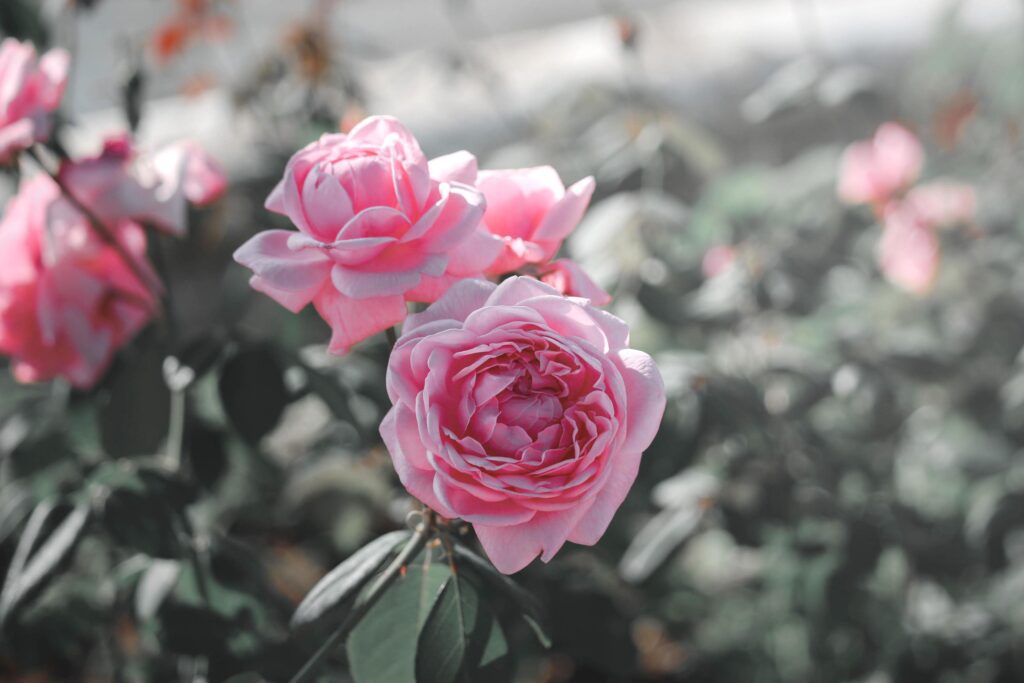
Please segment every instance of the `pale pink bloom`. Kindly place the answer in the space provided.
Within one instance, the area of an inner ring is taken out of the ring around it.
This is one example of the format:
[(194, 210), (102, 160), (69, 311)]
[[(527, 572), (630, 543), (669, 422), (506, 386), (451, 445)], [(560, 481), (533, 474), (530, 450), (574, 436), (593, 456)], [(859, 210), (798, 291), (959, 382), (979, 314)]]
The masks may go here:
[(0, 162), (9, 162), (15, 153), (45, 139), (50, 135), (54, 110), (58, 107), (65, 88), (69, 62), (69, 54), (61, 49), (50, 50), (38, 58), (34, 46), (28, 42), (20, 42), (12, 38), (6, 38), (0, 45)]
[(487, 208), (483, 221), (485, 228), (505, 243), (502, 252), (486, 271), (489, 275), (501, 275), (515, 271), (527, 264), (543, 264), (554, 258), (563, 241), (579, 223), (588, 205), (595, 187), (594, 179), (588, 176), (566, 189), (556, 171), (550, 166), (507, 170), (483, 171), (478, 174), (475, 185), (486, 196)]
[(457, 180), (475, 174), (475, 158), (460, 152), (428, 163), (413, 135), (393, 117), (369, 117), (346, 134), (328, 134), (296, 153), (288, 163), (284, 177), (267, 200), (267, 209), (287, 215), (299, 231), (272, 230), (259, 233), (235, 252), (235, 260), (254, 271), (250, 285), (296, 313), (311, 302), (333, 331), (329, 349), (335, 353), (345, 353), (352, 345), (406, 319), (407, 301), (433, 302), (457, 279), (479, 275), (495, 258), (502, 244), (478, 227), (484, 211), (484, 197), (474, 188)]
[(871, 140), (856, 143), (848, 147), (842, 157), (837, 188), (839, 196), (847, 204), (870, 204), (879, 207), (906, 191), (918, 178), (924, 161), (924, 152), (918, 139), (907, 129), (897, 123), (884, 123)]
[(183, 235), (187, 229), (188, 204), (207, 204), (218, 198), (226, 188), (226, 179), (218, 164), (195, 143), (190, 141), (174, 143), (151, 152), (137, 151), (128, 133), (107, 138), (100, 153), (93, 157), (63, 162), (58, 175), (76, 199), (91, 210), (103, 223), (115, 223), (124, 219), (130, 219), (175, 235)]
[(974, 220), (977, 202), (975, 190), (972, 186), (954, 181), (944, 180), (936, 180), (913, 188), (906, 196), (904, 203), (912, 207), (918, 216), (931, 225), (938, 227), (969, 224)]
[(878, 255), (880, 268), (887, 279), (896, 286), (915, 294), (922, 295), (929, 291), (937, 274), (940, 257), (940, 243), (934, 227), (926, 218), (918, 213), (913, 205), (904, 202), (889, 204), (885, 213), (882, 238), (880, 242)]
[(611, 296), (595, 282), (589, 276), (579, 265), (569, 259), (558, 259), (540, 267), (538, 271), (538, 278), (561, 293), (570, 296), (576, 296), (588, 299), (596, 306), (604, 306), (611, 302)]
[(703, 275), (707, 278), (711, 278), (721, 274), (733, 266), (736, 258), (736, 251), (734, 247), (730, 245), (716, 245), (707, 250), (702, 260), (701, 266)]
[[(61, 376), (83, 390), (95, 385), (117, 351), (151, 319), (155, 305), (154, 297), (113, 247), (102, 240), (85, 217), (61, 193), (57, 185), (48, 177), (41, 175), (23, 182), (18, 194), (10, 201), (0, 225), (0, 352), (11, 357), (15, 379), (22, 382), (41, 381)], [(127, 253), (136, 258), (138, 266), (154, 276), (146, 260), (146, 238), (142, 227), (130, 221), (121, 221), (110, 228)]]
[(489, 558), (501, 572), (519, 571), (538, 556), (548, 562), (567, 540), (590, 546), (599, 540), (634, 482), (641, 457), (658, 430), (666, 402), (662, 379), (650, 355), (629, 348), (629, 328), (623, 321), (581, 299), (564, 296), (535, 278), (511, 277), (499, 285), (480, 279), (461, 280), (425, 312), (409, 316), (389, 362), (386, 384), (393, 405), (379, 428), (402, 484), (414, 496), (447, 518), (461, 518), (471, 523)]

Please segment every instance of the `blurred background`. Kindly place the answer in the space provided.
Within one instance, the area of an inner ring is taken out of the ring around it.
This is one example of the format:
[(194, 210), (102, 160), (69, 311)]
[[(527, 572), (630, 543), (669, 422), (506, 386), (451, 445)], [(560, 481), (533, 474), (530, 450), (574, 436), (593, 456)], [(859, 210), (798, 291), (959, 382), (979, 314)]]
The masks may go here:
[[(194, 215), (190, 234), (167, 255), (184, 357), (197, 374), (184, 452), (197, 484), (173, 491), (122, 465), (158, 451), (168, 427), (168, 396), (157, 353), (144, 333), (93, 395), (0, 379), (0, 569), (11, 564), (22, 526), (38, 499), (101, 480), (113, 490), (162, 486), (159, 496), (124, 495), (5, 624), (0, 638), (0, 681), (144, 681), (207, 680), (287, 680), (323, 639), (286, 629), (292, 608), (326, 571), (372, 537), (401, 526), (410, 506), (375, 432), (388, 403), (383, 387), (384, 340), (371, 340), (343, 359), (326, 355), (327, 328), (311, 310), (297, 317), (248, 289), (248, 272), (230, 262), (231, 251), (258, 230), (289, 225), (262, 205), (292, 152), (324, 132), (349, 128), (367, 114), (393, 113), (412, 129), (430, 156), (468, 148), (489, 168), (552, 164), (568, 182), (593, 174), (598, 187), (591, 209), (565, 249), (615, 297), (610, 309), (633, 326), (633, 345), (655, 355), (671, 393), (665, 420), (629, 498), (596, 549), (573, 547), (517, 576), (550, 610), (554, 646), (546, 653), (517, 631), (512, 680), (527, 682), (1006, 683), (1024, 680), (1024, 199), (1024, 4), (1009, 0), (129, 0), (0, 0), (0, 31), (74, 54), (59, 138), (75, 155), (98, 151), (104, 135), (132, 127), (143, 145), (194, 137), (225, 165), (232, 186), (225, 200)], [(974, 188), (977, 209), (967, 224), (940, 232), (941, 260), (928, 291), (910, 293), (885, 278), (875, 254), (884, 229), (868, 208), (844, 206), (835, 193), (842, 151), (894, 120), (916, 133), (927, 154), (922, 180), (951, 179)], [(212, 576), (204, 601), (166, 526), (165, 502), (190, 508)], [(326, 680), (347, 680), (343, 660)]]

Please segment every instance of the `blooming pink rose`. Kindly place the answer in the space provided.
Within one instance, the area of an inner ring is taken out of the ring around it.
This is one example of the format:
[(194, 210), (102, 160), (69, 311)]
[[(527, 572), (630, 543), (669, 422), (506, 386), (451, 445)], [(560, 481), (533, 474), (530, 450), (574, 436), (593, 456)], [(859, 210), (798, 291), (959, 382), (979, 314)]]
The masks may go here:
[(595, 282), (589, 276), (579, 265), (569, 259), (558, 259), (539, 268), (538, 278), (555, 289), (560, 293), (570, 296), (576, 296), (589, 299), (591, 303), (597, 306), (604, 306), (611, 302), (611, 296)]
[(485, 208), (482, 193), (456, 179), (475, 169), (475, 160), (465, 152), (428, 162), (412, 134), (394, 118), (379, 116), (366, 119), (347, 134), (330, 134), (300, 150), (288, 163), (284, 177), (267, 200), (267, 209), (287, 215), (299, 231), (271, 230), (256, 235), (234, 253), (237, 261), (255, 272), (250, 285), (295, 313), (311, 302), (333, 330), (329, 350), (343, 354), (354, 344), (405, 320), (408, 301), (427, 302), (436, 300), (455, 280), (480, 274), (495, 258), (502, 244), (478, 227)]
[[(23, 183), (17, 195), (10, 202), (0, 225), (0, 352), (12, 357), (15, 378), (25, 383), (63, 376), (78, 388), (89, 388), (100, 378), (116, 351), (143, 327), (152, 316), (155, 305), (154, 297), (115, 250), (97, 235), (86, 218), (67, 200), (49, 177), (39, 175)], [(126, 252), (137, 258), (139, 266), (148, 269), (144, 229), (131, 221), (121, 221), (112, 229)]]
[(879, 247), (879, 265), (886, 278), (895, 285), (912, 293), (920, 295), (926, 293), (931, 287), (937, 274), (940, 257), (940, 245), (934, 226), (923, 216), (916, 211), (914, 205), (904, 202), (890, 204), (886, 210), (882, 237)]
[(57, 107), (64, 92), (69, 62), (69, 54), (61, 49), (50, 50), (37, 60), (37, 54), (33, 44), (9, 38), (0, 43), (0, 162), (9, 162), (16, 152), (48, 137), (52, 127), (52, 113)]
[(896, 123), (884, 123), (871, 140), (856, 143), (847, 148), (842, 157), (838, 183), (838, 194), (843, 201), (850, 204), (870, 204), (880, 207), (909, 188), (919, 176), (924, 161), (924, 153), (919, 141), (910, 131)]
[(479, 172), (475, 185), (486, 196), (487, 208), (483, 221), (486, 228), (490, 233), (501, 238), (504, 244), (502, 252), (486, 271), (490, 275), (500, 275), (513, 272), (527, 264), (542, 264), (553, 259), (563, 241), (578, 224), (587, 208), (595, 186), (594, 179), (588, 176), (566, 189), (556, 171), (549, 166), (530, 168)]
[(386, 384), (393, 406), (381, 423), (381, 432), (403, 485), (413, 495), (445, 517), (470, 521), (491, 561), (504, 573), (517, 572), (538, 556), (548, 562), (566, 541), (589, 545), (599, 541), (635, 479), (642, 453), (655, 437), (665, 406), (664, 384), (650, 356), (629, 348), (629, 329), (623, 321), (579, 298), (565, 297), (546, 284), (528, 277), (511, 277), (500, 285), (477, 279), (460, 281), (423, 313), (410, 315), (389, 360)]
[(226, 188), (226, 179), (218, 164), (196, 144), (190, 141), (175, 143), (148, 153), (136, 150), (129, 135), (123, 134), (107, 138), (98, 156), (62, 163), (59, 176), (77, 200), (87, 207), (105, 223), (114, 225), (125, 218), (150, 225), (175, 235), (182, 235), (187, 229), (188, 202), (200, 205), (210, 203), (220, 196)]
[(727, 270), (734, 264), (736, 257), (736, 251), (734, 247), (730, 245), (717, 245), (710, 248), (705, 254), (702, 260), (702, 272), (706, 278), (711, 278), (723, 273)]

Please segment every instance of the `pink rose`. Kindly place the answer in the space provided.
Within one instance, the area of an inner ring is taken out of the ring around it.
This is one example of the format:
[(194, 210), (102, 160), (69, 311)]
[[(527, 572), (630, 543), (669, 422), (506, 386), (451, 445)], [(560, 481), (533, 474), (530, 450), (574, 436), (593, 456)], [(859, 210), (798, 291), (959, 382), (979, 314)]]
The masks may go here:
[(604, 306), (611, 302), (611, 296), (595, 282), (589, 276), (579, 265), (569, 259), (558, 259), (539, 268), (538, 278), (555, 289), (560, 293), (570, 296), (576, 296), (589, 299), (591, 303), (597, 306)]
[(528, 277), (511, 277), (500, 285), (477, 279), (459, 282), (423, 313), (410, 315), (389, 361), (386, 386), (393, 405), (381, 424), (381, 432), (403, 485), (413, 495), (444, 516), (471, 522), (488, 556), (502, 573), (517, 572), (539, 555), (546, 562), (568, 541), (588, 545), (598, 542), (635, 479), (642, 453), (655, 437), (665, 406), (664, 384), (650, 356), (628, 348), (630, 330), (623, 321), (581, 299), (565, 297), (546, 284)]
[[(67, 200), (49, 177), (40, 175), (24, 182), (16, 196), (9, 202), (0, 226), (0, 352), (12, 357), (15, 379), (30, 383), (61, 376), (83, 390), (96, 384), (117, 350), (133, 337), (151, 318), (155, 307), (153, 296), (114, 249), (97, 235), (86, 218)], [(122, 221), (112, 228), (125, 250), (136, 258), (140, 266), (148, 269), (144, 229), (131, 221)]]
[(134, 146), (130, 136), (123, 134), (105, 139), (102, 151), (97, 156), (63, 163), (58, 175), (77, 200), (89, 208), (104, 223), (115, 224), (126, 218), (146, 224), (175, 235), (183, 235), (187, 228), (188, 202), (198, 205), (211, 203), (226, 190), (226, 180), (218, 164), (196, 144), (190, 141), (174, 143), (150, 152), (140, 152)]
[(285, 176), (266, 201), (268, 210), (288, 215), (299, 231), (271, 230), (256, 235), (234, 253), (237, 261), (255, 272), (250, 285), (296, 313), (311, 302), (333, 330), (329, 350), (343, 354), (354, 344), (405, 320), (408, 301), (425, 302), (435, 301), (455, 280), (480, 274), (495, 258), (502, 244), (478, 228), (485, 204), (479, 191), (454, 179), (475, 168), (475, 160), (465, 152), (428, 162), (412, 134), (394, 118), (378, 116), (366, 119), (347, 134), (328, 134), (296, 153), (286, 167)]
[(870, 204), (880, 207), (909, 188), (919, 176), (924, 160), (924, 153), (919, 141), (910, 131), (896, 123), (884, 123), (871, 140), (856, 143), (847, 148), (842, 157), (837, 188), (839, 196), (847, 204)]
[(65, 88), (69, 61), (69, 53), (60, 49), (50, 50), (37, 60), (37, 54), (33, 44), (9, 38), (0, 43), (0, 162), (8, 163), (16, 152), (49, 137), (52, 126), (52, 112), (57, 108)]
[(587, 177), (566, 189), (556, 171), (549, 166), (509, 170), (483, 171), (476, 178), (476, 187), (486, 196), (487, 208), (483, 221), (487, 231), (503, 240), (504, 247), (501, 253), (485, 272), (490, 275), (501, 275), (515, 271), (527, 264), (542, 264), (554, 258), (563, 241), (579, 223), (588, 205), (595, 187), (594, 178)]
[(914, 206), (905, 202), (890, 204), (886, 210), (882, 237), (880, 242), (878, 255), (880, 268), (887, 279), (895, 285), (912, 293), (920, 295), (926, 293), (931, 287), (937, 274), (940, 258), (940, 244), (934, 226), (915, 210)]

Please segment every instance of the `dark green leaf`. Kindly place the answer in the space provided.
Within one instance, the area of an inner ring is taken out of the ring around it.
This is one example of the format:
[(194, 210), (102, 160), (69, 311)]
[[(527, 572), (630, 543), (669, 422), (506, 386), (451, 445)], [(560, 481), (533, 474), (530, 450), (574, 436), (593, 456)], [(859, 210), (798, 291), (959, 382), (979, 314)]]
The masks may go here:
[[(357, 683), (396, 683), (415, 680), (415, 660), (416, 646), (421, 629), (447, 580), (452, 576), (448, 565), (422, 560), (407, 567), (405, 575), (398, 578), (353, 630), (348, 639), (347, 648), (352, 676)], [(421, 558), (428, 558), (430, 554), (422, 554)]]
[(448, 580), (422, 628), (416, 649), (416, 682), (421, 683), (454, 683), (459, 680), (481, 680), (477, 677), (469, 678), (469, 672), (490, 667), (508, 654), (508, 647), (500, 625), (480, 595), (474, 583), (459, 575)]
[(43, 582), (73, 550), (86, 526), (90, 513), (89, 503), (80, 503), (63, 519), (35, 552), (26, 560), (40, 533), (53, 511), (52, 505), (44, 502), (34, 511), (26, 527), (0, 597), (0, 622), (4, 621), (9, 614), (29, 593)]
[(116, 364), (105, 384), (105, 391), (101, 399), (98, 418), (100, 429), (102, 446), (107, 453), (115, 457), (123, 457), (155, 454), (167, 435), (169, 422), (170, 394), (163, 376), (163, 358), (154, 348), (132, 357), (123, 359)]
[(222, 369), (218, 386), (223, 407), (232, 425), (247, 442), (254, 445), (265, 435), (274, 429), (290, 399), (283, 377), (284, 371), (276, 354), (267, 346), (255, 346), (240, 350), (226, 361)]
[(305, 597), (294, 613), (291, 622), (293, 628), (311, 623), (338, 606), (348, 597), (360, 589), (373, 574), (385, 564), (397, 547), (410, 537), (411, 533), (407, 530), (400, 530), (383, 535), (358, 550), (321, 579)]
[(545, 648), (551, 648), (551, 639), (547, 631), (545, 615), (540, 604), (532, 594), (522, 588), (506, 575), (500, 573), (486, 560), (462, 545), (455, 545), (456, 562), (460, 565), (464, 564), (470, 567), (484, 579), (492, 585), (514, 600), (520, 609), (523, 619), (531, 629), (539, 642)]
[(139, 581), (135, 594), (135, 610), (136, 616), (141, 622), (153, 617), (164, 600), (177, 583), (181, 568), (178, 560), (155, 560), (145, 571)]

